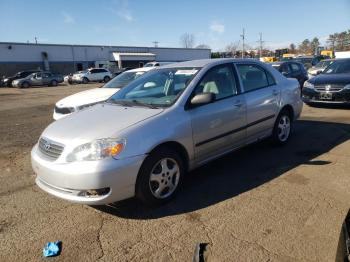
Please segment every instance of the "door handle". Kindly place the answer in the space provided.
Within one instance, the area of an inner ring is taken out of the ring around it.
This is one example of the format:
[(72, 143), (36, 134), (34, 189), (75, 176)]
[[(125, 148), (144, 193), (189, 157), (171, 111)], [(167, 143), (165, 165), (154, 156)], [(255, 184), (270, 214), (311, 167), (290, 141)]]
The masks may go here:
[(234, 104), (235, 107), (241, 107), (243, 105), (241, 101), (239, 100), (237, 100)]
[(274, 96), (276, 96), (280, 93), (278, 91), (274, 89), (272, 92)]

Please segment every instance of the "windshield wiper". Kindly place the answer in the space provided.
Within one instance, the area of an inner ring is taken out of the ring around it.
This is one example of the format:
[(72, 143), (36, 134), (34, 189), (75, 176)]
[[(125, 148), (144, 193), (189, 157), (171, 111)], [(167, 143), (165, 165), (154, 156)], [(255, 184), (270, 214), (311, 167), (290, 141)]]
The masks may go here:
[(131, 101), (136, 105), (147, 107), (154, 109), (158, 109), (158, 107), (152, 104), (144, 103), (139, 101), (135, 99)]
[(107, 102), (115, 104), (119, 104), (119, 105), (132, 107), (133, 105), (134, 104), (130, 101), (124, 100), (119, 100), (109, 99)]

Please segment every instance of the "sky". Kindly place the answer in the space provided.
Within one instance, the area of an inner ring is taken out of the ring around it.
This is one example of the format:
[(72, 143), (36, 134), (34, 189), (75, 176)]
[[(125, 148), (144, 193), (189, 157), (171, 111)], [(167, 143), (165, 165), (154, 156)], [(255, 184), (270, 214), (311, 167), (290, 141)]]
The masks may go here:
[(259, 33), (262, 33), (265, 48), (272, 49), (286, 47), (291, 43), (298, 44), (306, 38), (318, 37), (324, 44), (329, 34), (350, 29), (350, 0), (334, 0), (330, 1), (310, 0), (211, 0), (97, 0), (50, 0), (0, 0), (0, 42), (35, 42), (35, 36), (40, 43), (81, 44), (94, 45), (153, 46), (153, 41), (158, 41), (160, 47), (181, 47), (180, 36), (186, 32), (194, 35), (196, 45), (203, 44), (209, 45), (215, 51), (223, 50), (228, 43), (238, 43), (243, 28), (245, 28), (246, 43), (250, 46), (254, 47), (258, 46)]

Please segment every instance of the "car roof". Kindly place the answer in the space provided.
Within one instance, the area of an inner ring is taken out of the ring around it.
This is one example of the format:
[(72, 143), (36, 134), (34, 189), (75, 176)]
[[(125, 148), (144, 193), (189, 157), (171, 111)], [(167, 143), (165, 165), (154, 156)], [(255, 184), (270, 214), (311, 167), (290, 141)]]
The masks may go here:
[(137, 68), (125, 71), (126, 72), (145, 72), (155, 69), (154, 67), (140, 67), (142, 68)]
[(252, 62), (262, 64), (258, 59), (244, 59), (224, 58), (216, 58), (214, 59), (207, 59), (193, 60), (182, 62), (173, 63), (162, 66), (159, 68), (173, 68), (184, 67), (182, 68), (189, 67), (204, 67), (208, 65), (223, 64), (223, 63), (236, 62)]

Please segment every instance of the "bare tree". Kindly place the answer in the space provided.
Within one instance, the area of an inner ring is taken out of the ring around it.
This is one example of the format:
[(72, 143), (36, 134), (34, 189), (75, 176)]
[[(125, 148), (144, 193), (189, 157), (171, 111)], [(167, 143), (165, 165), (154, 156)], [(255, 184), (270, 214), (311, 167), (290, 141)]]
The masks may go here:
[(209, 46), (205, 44), (200, 44), (198, 45), (194, 48), (203, 49), (211, 49), (210, 46)]
[(297, 53), (296, 52), (296, 45), (293, 43), (291, 43), (289, 47), (290, 51), (289, 52), (293, 54)]
[(230, 53), (232, 57), (234, 57), (236, 53), (237, 49), (238, 51), (240, 41), (235, 41), (237, 42), (233, 42), (229, 44), (225, 47), (225, 52)]
[(194, 47), (195, 39), (194, 35), (189, 33), (183, 33), (185, 34), (181, 35), (180, 40), (181, 46), (185, 48), (192, 48)]

